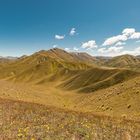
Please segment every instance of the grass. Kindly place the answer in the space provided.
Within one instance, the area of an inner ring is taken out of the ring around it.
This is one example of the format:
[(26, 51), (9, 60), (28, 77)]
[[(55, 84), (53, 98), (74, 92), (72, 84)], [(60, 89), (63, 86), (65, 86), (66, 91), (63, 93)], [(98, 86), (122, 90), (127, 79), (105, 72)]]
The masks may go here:
[[(109, 59), (111, 67), (104, 67), (103, 65), (99, 67), (94, 62), (96, 59), (86, 54), (72, 54), (59, 49), (54, 49), (47, 51), (40, 51), (30, 56), (18, 59), (9, 63), (1, 64), (0, 73), (0, 119), (0, 139), (5, 140), (9, 139), (38, 140), (101, 140), (140, 140), (140, 75), (138, 66), (140, 60), (128, 55)], [(125, 68), (112, 68), (112, 64), (116, 67), (120, 67), (125, 66)]]
[[(45, 85), (34, 85), (27, 83), (15, 83), (7, 81), (1, 80), (0, 81), (1, 88), (0, 89), (0, 96), (1, 98), (17, 100), (25, 101), (34, 103), (38, 103), (51, 106), (72, 110), (84, 112), (99, 113), (106, 114), (106, 115), (122, 117), (123, 115), (127, 117), (127, 118), (131, 118), (135, 120), (138, 120), (140, 116), (140, 76), (129, 80), (122, 83), (120, 83), (105, 89), (101, 89), (90, 93), (78, 93), (74, 90), (75, 91), (67, 91), (57, 88), (56, 89), (56, 85), (60, 83), (52, 82), (51, 82)], [(127, 107), (130, 106), (129, 108)]]
[(140, 140), (140, 122), (129, 120), (123, 119), (125, 118), (120, 119), (104, 116), (93, 115), (89, 113), (83, 113), (65, 110), (52, 107), (47, 107), (42, 105), (30, 103), (25, 102), (0, 99), (0, 113), (1, 117), (0, 121), (1, 127), (0, 132), (0, 136), (1, 140), (11, 139), (16, 140), (20, 139), (27, 140), (25, 139), (32, 140), (73, 140), (111, 140), (124, 140), (130, 137), (136, 140)]
[(92, 68), (79, 73), (65, 81), (61, 84), (59, 86), (64, 89), (71, 90), (77, 90), (84, 93), (89, 93), (106, 88), (110, 87), (114, 85), (131, 79), (135, 77), (140, 75), (140, 73), (132, 71), (125, 69), (118, 69), (100, 68)]

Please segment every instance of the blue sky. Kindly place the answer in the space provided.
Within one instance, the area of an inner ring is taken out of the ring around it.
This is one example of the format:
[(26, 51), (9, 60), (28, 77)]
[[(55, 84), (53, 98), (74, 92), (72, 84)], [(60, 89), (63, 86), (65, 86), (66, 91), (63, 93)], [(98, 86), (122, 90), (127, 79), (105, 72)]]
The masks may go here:
[[(84, 51), (88, 52), (93, 55), (109, 55), (113, 56), (128, 53), (136, 55), (140, 53), (140, 13), (140, 0), (4, 0), (0, 2), (0, 55), (5, 56), (20, 56), (24, 54), (30, 54), (36, 51), (44, 49), (49, 49), (56, 46), (65, 49), (69, 51)], [(125, 33), (121, 32), (125, 31)]]

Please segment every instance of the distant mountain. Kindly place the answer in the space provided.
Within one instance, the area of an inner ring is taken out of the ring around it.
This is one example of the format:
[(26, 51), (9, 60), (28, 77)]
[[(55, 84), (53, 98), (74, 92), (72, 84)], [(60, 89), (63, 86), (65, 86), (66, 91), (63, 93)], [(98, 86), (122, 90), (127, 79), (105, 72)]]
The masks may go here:
[(7, 64), (14, 62), (16, 59), (17, 61), (17, 57), (13, 57), (7, 56), (9, 57), (4, 57), (0, 56), (0, 65), (1, 67)]
[(140, 59), (137, 57), (130, 55), (123, 55), (121, 56), (114, 57), (110, 59), (106, 62), (105, 63), (106, 66), (116, 67), (120, 67), (124, 68), (131, 67), (129, 68), (140, 65)]
[(16, 57), (8, 56), (6, 58), (11, 60), (15, 60), (19, 58), (20, 57)]
[(18, 59), (18, 57), (14, 57), (10, 56), (4, 57), (0, 56), (0, 59), (6, 59), (13, 60)]
[(97, 56), (94, 58), (101, 60), (105, 60), (106, 61), (112, 59), (114, 57), (104, 56)]

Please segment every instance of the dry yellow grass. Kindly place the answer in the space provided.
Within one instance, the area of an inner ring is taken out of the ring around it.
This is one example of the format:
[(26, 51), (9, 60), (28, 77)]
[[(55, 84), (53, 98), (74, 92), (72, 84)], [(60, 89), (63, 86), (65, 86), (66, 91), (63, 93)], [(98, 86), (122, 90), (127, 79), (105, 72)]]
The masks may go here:
[(140, 115), (140, 107), (139, 109), (140, 103), (139, 104), (140, 96), (140, 77), (136, 77), (123, 83), (118, 84), (105, 89), (100, 90), (90, 93), (78, 93), (74, 90), (72, 91), (68, 91), (57, 88), (56, 89), (56, 85), (59, 83), (51, 82), (49, 83), (44, 86), (45, 85), (35, 85), (27, 83), (15, 83), (7, 81), (1, 80), (0, 83), (1, 87), (0, 92), (0, 97), (10, 99), (25, 101), (33, 102), (34, 103), (38, 103), (46, 105), (53, 106), (60, 108), (63, 108), (71, 110), (96, 113), (106, 114), (108, 115), (122, 117), (124, 116), (130, 118), (138, 119)]
[[(97, 140), (121, 140), (128, 139), (133, 136), (135, 140), (139, 140), (140, 103), (140, 74), (138, 68), (134, 67), (124, 68), (117, 68), (101, 66), (97, 66), (100, 62), (86, 54), (79, 54), (76, 56), (75, 54), (71, 54), (59, 49), (54, 49), (49, 51), (41, 51), (27, 57), (24, 57), (12, 62), (2, 64), (0, 68), (0, 108), (9, 109), (9, 113), (3, 110), (6, 116), (0, 123), (2, 123), (2, 138), (17, 138), (24, 139), (23, 135), (26, 135), (28, 139), (48, 138), (55, 139), (80, 139), (78, 140), (93, 139), (95, 136)], [(33, 127), (28, 135), (22, 131), (27, 128), (21, 126), (27, 124), (26, 119), (21, 121), (16, 118), (21, 117), (28, 118), (28, 113), (32, 116), (31, 112), (35, 112), (35, 122), (34, 120), (29, 123), (30, 127)], [(51, 122), (48, 124), (56, 130), (48, 130), (46, 133), (46, 124), (42, 127), (41, 123), (45, 120), (49, 121), (50, 118), (57, 120), (55, 125)], [(14, 116), (13, 121), (20, 121), (20, 128), (16, 128), (17, 122), (13, 123), (10, 128), (8, 123), (4, 124), (5, 120), (10, 119), (11, 114)], [(126, 63), (126, 59), (133, 63), (131, 66), (139, 63), (137, 59), (127, 56), (124, 63)], [(75, 117), (74, 121), (70, 127), (69, 125), (69, 117)], [(93, 132), (94, 123), (100, 131), (96, 130)], [(59, 125), (60, 121), (62, 124), (60, 131), (56, 125)], [(20, 133), (17, 132), (12, 135), (15, 129), (19, 129)], [(48, 116), (47, 118), (45, 111), (49, 109)], [(66, 127), (68, 133), (62, 133)], [(120, 64), (122, 61), (117, 62), (115, 57), (115, 63)], [(133, 127), (132, 124), (137, 121), (136, 126)], [(95, 122), (90, 121), (96, 116)], [(108, 119), (104, 119), (104, 116), (109, 116), (109, 120)], [(86, 118), (87, 123), (83, 122)], [(15, 107), (11, 109), (10, 105)], [(41, 122), (37, 121), (39, 117)], [(10, 136), (5, 134), (9, 132)], [(98, 61), (92, 64), (90, 64), (95, 61)], [(123, 131), (124, 126), (126, 131)], [(56, 137), (52, 137), (53, 134)], [(40, 134), (37, 132), (40, 131)]]
[(10, 139), (14, 140), (19, 139), (23, 140), (27, 139), (34, 140), (46, 140), (44, 139), (53, 140), (73, 140), (71, 139), (78, 140), (115, 140), (126, 140), (130, 139), (139, 140), (140, 136), (140, 128), (139, 121), (130, 120), (113, 118), (108, 116), (95, 115), (88, 113), (83, 113), (71, 111), (60, 109), (53, 107), (47, 107), (42, 105), (26, 102), (6, 100), (0, 98), (0, 111), (1, 115), (0, 124), (1, 124), (0, 135), (1, 140), (6, 140)]

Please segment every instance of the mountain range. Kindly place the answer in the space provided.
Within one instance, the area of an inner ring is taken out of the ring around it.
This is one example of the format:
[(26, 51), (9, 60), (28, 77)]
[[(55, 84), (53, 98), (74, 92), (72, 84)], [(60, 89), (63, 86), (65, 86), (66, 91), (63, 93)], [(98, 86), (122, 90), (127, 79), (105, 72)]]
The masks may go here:
[(91, 92), (97, 89), (100, 89), (100, 87), (105, 88), (109, 86), (113, 85), (128, 79), (139, 74), (140, 66), (140, 58), (134, 56), (128, 55), (124, 55), (110, 58), (102, 57), (94, 57), (86, 53), (70, 53), (58, 48), (54, 48), (47, 51), (42, 50), (33, 54), (29, 56), (23, 56), (19, 58), (1, 58), (0, 61), (1, 66), (0, 71), (0, 77), (5, 78), (16, 81), (28, 82), (32, 82), (37, 84), (41, 83), (44, 84), (50, 81), (57, 81), (55, 80), (63, 81), (58, 87), (64, 86), (65, 89), (78, 89), (81, 91), (86, 91)]
[[(116, 114), (116, 110), (119, 115), (123, 112), (126, 114), (130, 114), (134, 116), (138, 115), (138, 111), (139, 102), (135, 101), (140, 97), (139, 92), (140, 90), (138, 85), (140, 84), (140, 60), (139, 56), (125, 55), (114, 57), (95, 57), (83, 52), (81, 53), (68, 52), (64, 50), (57, 48), (46, 50), (42, 50), (33, 54), (29, 56), (24, 56), (17, 58), (0, 58), (0, 77), (1, 81), (7, 81), (16, 85), (21, 84), (26, 84), (30, 87), (35, 86), (37, 92), (39, 87), (39, 92), (36, 96), (32, 93), (30, 94), (31, 100), (35, 99), (37, 103), (46, 104), (46, 101), (51, 105), (63, 107), (66, 107), (70, 109), (76, 109), (83, 105), (82, 110), (98, 112), (102, 112), (112, 114)], [(129, 100), (131, 105), (135, 103), (138, 104), (131, 107), (132, 110), (127, 110)], [(29, 97), (24, 98), (23, 95), (19, 94), (18, 98), (30, 101)], [(16, 94), (11, 94), (7, 97), (17, 98)], [(129, 92), (125, 92), (133, 89), (132, 94), (132, 99)], [(50, 94), (46, 93), (46, 89), (49, 90)], [(85, 97), (90, 97), (91, 100), (89, 100)], [(97, 103), (95, 104), (91, 101), (93, 100)], [(64, 93), (60, 95), (56, 93)], [(46, 98), (46, 94), (50, 98)], [(78, 106), (77, 108), (73, 108), (74, 106)], [(70, 94), (64, 94), (68, 92)], [(38, 96), (39, 100), (36, 100)], [(54, 100), (50, 102), (52, 98)], [(41, 91), (44, 89), (45, 91)], [(61, 103), (64, 102), (64, 104)]]

